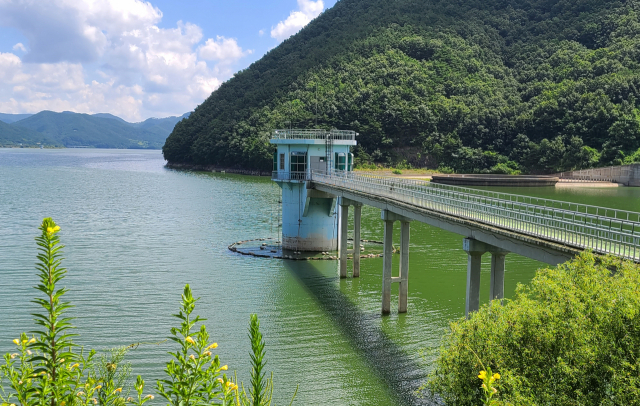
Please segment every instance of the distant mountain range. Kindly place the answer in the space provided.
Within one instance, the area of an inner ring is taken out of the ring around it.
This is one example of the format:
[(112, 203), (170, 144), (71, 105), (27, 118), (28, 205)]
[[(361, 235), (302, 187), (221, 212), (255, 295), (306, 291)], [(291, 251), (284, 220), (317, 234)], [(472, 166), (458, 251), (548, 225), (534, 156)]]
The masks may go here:
[(190, 113), (179, 116), (173, 116), (160, 119), (156, 118), (150, 118), (140, 123), (130, 123), (119, 117), (106, 113), (100, 113), (91, 115), (69, 112), (58, 113), (50, 111), (43, 111), (36, 114), (8, 114), (0, 113), (0, 147), (33, 146), (41, 145), (59, 147), (127, 148), (132, 149), (158, 149), (163, 146), (167, 137), (173, 129), (176, 123), (188, 117)]

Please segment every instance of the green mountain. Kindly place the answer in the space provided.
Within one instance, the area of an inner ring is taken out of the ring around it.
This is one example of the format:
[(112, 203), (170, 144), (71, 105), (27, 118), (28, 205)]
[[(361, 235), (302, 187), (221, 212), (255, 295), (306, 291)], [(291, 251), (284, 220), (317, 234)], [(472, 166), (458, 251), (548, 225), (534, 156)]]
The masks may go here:
[(163, 147), (164, 156), (170, 163), (187, 163), (269, 169), (272, 149), (268, 142), (270, 130), (291, 126), (352, 129), (360, 133), (358, 146), (354, 151), (359, 162), (451, 168), (461, 172), (510, 172), (518, 169), (530, 172), (547, 172), (629, 161), (640, 157), (640, 114), (638, 107), (640, 84), (640, 3), (627, 0), (614, 1), (596, 0), (565, 1), (545, 0), (341, 0), (298, 33), (223, 84), (186, 119), (178, 123)]
[(171, 133), (176, 124), (184, 118), (188, 118), (191, 113), (186, 113), (181, 116), (174, 116), (163, 118), (150, 118), (142, 122), (132, 124), (134, 127), (142, 129), (156, 134), (161, 135), (165, 138)]
[(32, 115), (33, 114), (12, 114), (0, 113), (0, 121), (9, 124), (23, 119), (28, 117)]
[(49, 146), (62, 146), (53, 140), (42, 134), (26, 128), (16, 127), (8, 124), (0, 120), (0, 147), (16, 147), (18, 146), (33, 147), (40, 145)]
[[(43, 111), (25, 119), (12, 123), (11, 127), (22, 129), (27, 129), (40, 134), (52, 140), (56, 143), (68, 147), (84, 146), (99, 148), (133, 148), (158, 149), (163, 145), (167, 136), (180, 117), (171, 117), (164, 119), (151, 119), (141, 123), (129, 123), (115, 116), (108, 114), (89, 115), (69, 112), (57, 113), (49, 111)], [(0, 137), (3, 133), (0, 128)]]

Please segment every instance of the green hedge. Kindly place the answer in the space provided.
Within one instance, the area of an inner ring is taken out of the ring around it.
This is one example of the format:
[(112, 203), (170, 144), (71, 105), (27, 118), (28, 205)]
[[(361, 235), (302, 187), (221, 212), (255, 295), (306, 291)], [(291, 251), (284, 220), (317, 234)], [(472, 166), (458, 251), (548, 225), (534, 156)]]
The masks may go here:
[(487, 367), (501, 375), (495, 386), (498, 390), (496, 405), (631, 405), (640, 403), (640, 274), (638, 265), (610, 257), (598, 258), (588, 252), (579, 257), (558, 267), (540, 270), (529, 285), (519, 285), (513, 300), (507, 300), (503, 307), (496, 302), (484, 306), (468, 320), (453, 322), (446, 336), (427, 386), (433, 396), (441, 397), (448, 405), (477, 405), (483, 403), (484, 394), (478, 374)]

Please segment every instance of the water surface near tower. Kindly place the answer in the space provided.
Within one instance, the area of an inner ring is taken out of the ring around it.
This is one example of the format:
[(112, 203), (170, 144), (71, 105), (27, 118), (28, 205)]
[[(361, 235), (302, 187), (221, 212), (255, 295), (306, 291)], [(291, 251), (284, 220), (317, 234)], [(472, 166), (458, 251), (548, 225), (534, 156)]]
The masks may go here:
[[(77, 341), (91, 348), (104, 349), (139, 342), (148, 343), (129, 353), (135, 374), (142, 374), (148, 383), (162, 376), (163, 365), (172, 346), (164, 341), (175, 322), (170, 315), (176, 312), (184, 284), (189, 283), (200, 300), (196, 311), (204, 317), (222, 360), (246, 382), (249, 374), (247, 327), (250, 313), (258, 313), (267, 345), (268, 367), (274, 373), (277, 404), (286, 404), (297, 383), (301, 385), (295, 405), (402, 405), (425, 404), (412, 393), (422, 382), (448, 322), (463, 316), (467, 259), (460, 236), (412, 222), (408, 315), (397, 315), (397, 285), (393, 285), (392, 315), (380, 317), (382, 258), (362, 259), (360, 279), (339, 280), (336, 261), (304, 262), (262, 259), (238, 255), (226, 250), (229, 243), (252, 238), (277, 236), (277, 217), (280, 189), (267, 178), (167, 170), (159, 151), (105, 150), (32, 150), (0, 149), (0, 280), (1, 352), (12, 351), (11, 341), (22, 331), (32, 330), (34, 270), (37, 226), (43, 217), (51, 216), (61, 225), (66, 259), (68, 296), (76, 306), (72, 311), (81, 336)], [(637, 210), (640, 188), (559, 191), (544, 188), (514, 191), (540, 194), (555, 198)], [(509, 254), (504, 294), (512, 296), (517, 283), (527, 283), (541, 263)], [(381, 240), (383, 227), (378, 210), (364, 207), (362, 238)], [(481, 301), (488, 300), (488, 262), (484, 263)]]

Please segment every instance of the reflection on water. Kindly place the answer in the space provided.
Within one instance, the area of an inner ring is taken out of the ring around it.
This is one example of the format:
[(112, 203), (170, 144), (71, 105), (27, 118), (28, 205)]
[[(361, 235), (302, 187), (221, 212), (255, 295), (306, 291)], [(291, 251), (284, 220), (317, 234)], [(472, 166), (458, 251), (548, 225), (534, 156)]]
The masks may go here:
[(317, 268), (323, 265), (311, 262), (299, 262), (285, 261), (285, 266), (304, 286), (331, 320), (340, 330), (344, 337), (367, 363), (369, 367), (388, 388), (401, 404), (412, 405), (430, 404), (423, 398), (418, 397), (418, 390), (426, 372), (424, 368), (417, 364), (414, 357), (403, 352), (401, 347), (388, 337), (379, 324), (380, 314), (362, 312), (335, 284), (335, 269), (330, 270), (331, 276)]

